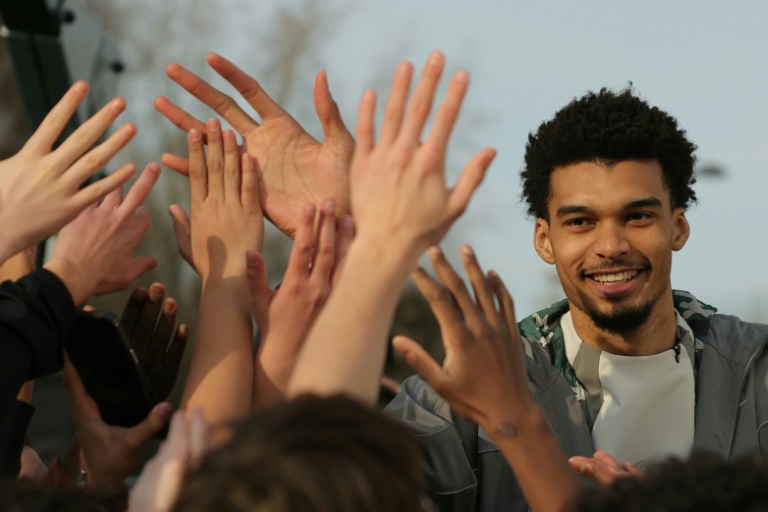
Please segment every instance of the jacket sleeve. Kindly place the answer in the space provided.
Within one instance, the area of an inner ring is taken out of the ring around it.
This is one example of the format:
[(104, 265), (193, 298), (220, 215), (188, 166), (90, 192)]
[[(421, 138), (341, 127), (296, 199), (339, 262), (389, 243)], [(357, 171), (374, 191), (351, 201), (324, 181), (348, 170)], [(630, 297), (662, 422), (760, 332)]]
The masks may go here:
[(9, 281), (0, 284), (0, 421), (10, 409), (21, 386), (25, 381), (59, 371), (63, 364), (62, 343), (74, 323), (76, 308), (68, 289), (56, 275), (44, 269), (38, 269), (15, 282)]
[(26, 432), (34, 412), (34, 407), (27, 403), (16, 400), (11, 405), (7, 412), (0, 420), (0, 440), (2, 440), (2, 445), (0, 445), (0, 478), (12, 477), (16, 477), (21, 469), (20, 459), (26, 436)]
[(473, 436), (467, 432), (463, 438), (452, 423), (450, 410), (445, 401), (417, 376), (413, 376), (403, 382), (400, 394), (385, 408), (385, 412), (404, 421), (415, 430), (423, 453), (430, 495), (438, 511), (474, 511), (477, 488), (477, 480), (475, 474), (476, 464), (477, 429)]

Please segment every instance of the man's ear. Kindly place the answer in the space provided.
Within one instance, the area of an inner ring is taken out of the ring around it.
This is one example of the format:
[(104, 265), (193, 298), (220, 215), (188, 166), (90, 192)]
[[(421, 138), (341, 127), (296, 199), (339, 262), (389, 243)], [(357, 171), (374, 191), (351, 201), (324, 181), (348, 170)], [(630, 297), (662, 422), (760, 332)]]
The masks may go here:
[(681, 208), (676, 208), (673, 213), (673, 233), (672, 248), (674, 251), (678, 251), (683, 248), (690, 235), (690, 227), (685, 216), (685, 211)]
[(539, 256), (546, 262), (550, 264), (555, 264), (555, 257), (552, 248), (549, 236), (549, 227), (548, 223), (545, 219), (540, 217), (536, 221), (534, 232), (534, 247)]

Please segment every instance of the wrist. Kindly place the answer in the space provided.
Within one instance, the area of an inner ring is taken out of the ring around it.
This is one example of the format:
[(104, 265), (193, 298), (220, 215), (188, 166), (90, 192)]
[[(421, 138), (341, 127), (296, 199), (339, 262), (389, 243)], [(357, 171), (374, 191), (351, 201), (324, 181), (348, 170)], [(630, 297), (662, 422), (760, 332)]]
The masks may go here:
[(543, 428), (548, 428), (548, 424), (542, 412), (533, 400), (523, 400), (522, 403), (518, 402), (514, 408), (508, 408), (502, 411), (496, 411), (489, 409), (488, 414), (478, 424), (489, 434), (493, 441), (497, 443), (520, 437), (527, 437)]
[(56, 275), (64, 284), (69, 291), (75, 305), (80, 305), (90, 296), (95, 288), (88, 275), (87, 270), (79, 267), (70, 260), (66, 258), (53, 256), (55, 257), (44, 265), (44, 268)]

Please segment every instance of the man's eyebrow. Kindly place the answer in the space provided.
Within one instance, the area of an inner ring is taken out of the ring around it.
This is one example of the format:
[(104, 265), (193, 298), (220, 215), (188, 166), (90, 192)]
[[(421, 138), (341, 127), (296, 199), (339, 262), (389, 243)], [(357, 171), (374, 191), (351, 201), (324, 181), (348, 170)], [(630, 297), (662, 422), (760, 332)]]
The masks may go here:
[(577, 213), (591, 213), (594, 211), (592, 209), (586, 206), (582, 205), (570, 204), (565, 204), (567, 205), (560, 206), (556, 212), (556, 216), (559, 217)]
[(637, 200), (626, 203), (623, 208), (626, 210), (631, 209), (647, 207), (659, 207), (663, 206), (662, 201), (655, 197), (648, 197), (641, 199)]

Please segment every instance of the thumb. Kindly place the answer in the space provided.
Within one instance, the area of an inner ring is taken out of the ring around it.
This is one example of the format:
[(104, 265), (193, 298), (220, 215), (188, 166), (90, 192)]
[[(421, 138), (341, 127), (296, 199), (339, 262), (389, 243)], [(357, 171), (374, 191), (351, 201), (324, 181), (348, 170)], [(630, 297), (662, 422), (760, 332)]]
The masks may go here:
[(317, 74), (315, 83), (314, 96), (315, 108), (323, 130), (326, 140), (333, 137), (337, 137), (344, 135), (351, 137), (343, 122), (337, 103), (333, 99), (330, 93), (326, 71), (322, 70)]
[(172, 219), (173, 227), (177, 242), (179, 252), (184, 259), (193, 269), (195, 269), (191, 247), (191, 232), (190, 221), (188, 216), (182, 207), (176, 204), (172, 204), (169, 208), (169, 212)]
[(437, 390), (441, 387), (440, 385), (444, 377), (442, 368), (426, 351), (423, 347), (413, 340), (405, 336), (396, 336), (392, 342), (393, 346), (403, 357), (407, 364), (420, 374), (427, 384)]
[(259, 329), (265, 330), (268, 310), (271, 292), (267, 279), (266, 270), (263, 257), (258, 251), (250, 250), (246, 252), (246, 262), (247, 268), (246, 273), (249, 291), (252, 303), (252, 311)]
[(98, 406), (94, 400), (89, 396), (77, 371), (70, 361), (69, 357), (65, 354), (62, 372), (62, 378), (66, 388), (73, 414), (78, 418), (87, 419), (93, 419), (102, 420)]
[(169, 402), (160, 402), (150, 412), (145, 420), (126, 431), (126, 440), (131, 446), (140, 447), (144, 445), (149, 439), (160, 431), (169, 421), (174, 410)]

